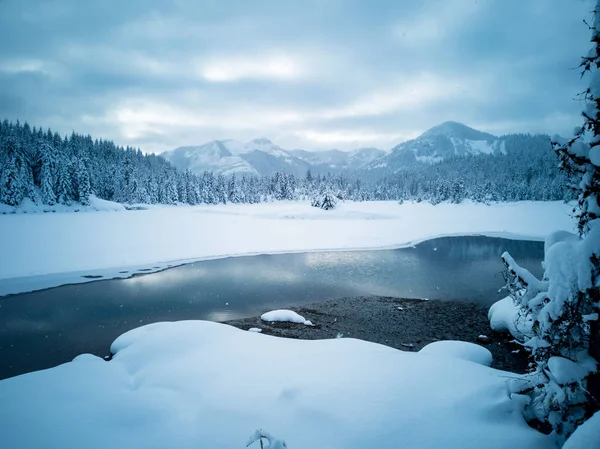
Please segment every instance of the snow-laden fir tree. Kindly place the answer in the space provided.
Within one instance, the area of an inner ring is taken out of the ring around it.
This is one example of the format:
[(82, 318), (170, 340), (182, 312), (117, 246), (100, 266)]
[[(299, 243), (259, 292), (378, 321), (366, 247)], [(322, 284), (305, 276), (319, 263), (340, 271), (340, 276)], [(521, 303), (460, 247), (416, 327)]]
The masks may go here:
[(320, 208), (324, 210), (332, 210), (337, 206), (338, 198), (329, 190), (322, 192), (312, 198), (311, 202), (311, 206)]
[(526, 417), (549, 426), (561, 442), (596, 411), (600, 409), (600, 387), (598, 377), (598, 363), (600, 359), (600, 331), (599, 327), (600, 297), (600, 73), (600, 1), (596, 8), (592, 36), (593, 49), (581, 64), (584, 74), (590, 75), (590, 86), (583, 94), (588, 106), (583, 113), (584, 125), (575, 131), (575, 136), (565, 143), (554, 143), (555, 149), (559, 155), (561, 168), (569, 174), (572, 187), (577, 195), (576, 219), (579, 235), (570, 235), (564, 232), (557, 233), (547, 239), (545, 247), (545, 272), (543, 280), (538, 280), (528, 271), (520, 266), (506, 253), (502, 256), (507, 268), (508, 288), (516, 302), (521, 306), (521, 314), (532, 319), (533, 325), (530, 336), (524, 337), (524, 345), (531, 350), (535, 368), (523, 393), (529, 394), (531, 400), (526, 408)]
[(39, 180), (41, 199), (43, 204), (52, 205), (56, 204), (56, 196), (55, 189), (57, 173), (57, 164), (55, 150), (48, 142), (44, 141), (38, 142), (37, 157), (39, 168)]
[(72, 189), (74, 200), (83, 205), (89, 205), (89, 198), (91, 194), (90, 178), (88, 170), (84, 162), (81, 158), (73, 157), (71, 164), (73, 169), (72, 174)]
[(58, 159), (55, 191), (58, 204), (68, 205), (72, 204), (73, 199), (72, 182), (70, 172), (70, 163), (64, 156), (59, 158)]

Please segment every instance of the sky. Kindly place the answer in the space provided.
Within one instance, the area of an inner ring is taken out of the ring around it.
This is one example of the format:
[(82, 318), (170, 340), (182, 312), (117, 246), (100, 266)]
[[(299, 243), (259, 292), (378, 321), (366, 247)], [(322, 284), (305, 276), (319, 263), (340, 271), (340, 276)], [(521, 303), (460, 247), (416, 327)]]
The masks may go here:
[(184, 145), (198, 145), (214, 139), (248, 140), (265, 136), (284, 148), (316, 150), (373, 147), (387, 149), (449, 119), (494, 134), (524, 132), (569, 135), (580, 122), (581, 102), (575, 97), (587, 86), (576, 67), (590, 47), (590, 32), (582, 19), (590, 19), (594, 0), (305, 0), (290, 1), (232, 0), (97, 0), (0, 0), (0, 118), (50, 128), (63, 134), (74, 131), (141, 148), (144, 152), (160, 152)]

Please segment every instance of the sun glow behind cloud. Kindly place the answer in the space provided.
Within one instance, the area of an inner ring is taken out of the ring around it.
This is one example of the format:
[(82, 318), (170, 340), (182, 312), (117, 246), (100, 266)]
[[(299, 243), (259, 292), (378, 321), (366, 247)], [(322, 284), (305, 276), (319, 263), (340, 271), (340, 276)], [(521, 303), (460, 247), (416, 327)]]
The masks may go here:
[(244, 57), (224, 58), (210, 62), (203, 66), (200, 70), (201, 75), (209, 81), (216, 82), (232, 82), (247, 79), (293, 79), (302, 76), (302, 67), (296, 60), (284, 55), (272, 55), (272, 56), (253, 58)]

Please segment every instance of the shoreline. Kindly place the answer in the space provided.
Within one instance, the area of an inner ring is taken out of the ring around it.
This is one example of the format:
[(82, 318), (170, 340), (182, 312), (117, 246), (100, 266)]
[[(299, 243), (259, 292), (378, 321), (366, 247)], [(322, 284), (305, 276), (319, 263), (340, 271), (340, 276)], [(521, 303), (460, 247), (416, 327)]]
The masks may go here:
[[(521, 347), (512, 342), (512, 337), (495, 332), (489, 326), (487, 315), (489, 307), (474, 303), (463, 301), (424, 300), (418, 299), (371, 296), (361, 296), (336, 299), (297, 307), (289, 308), (312, 322), (314, 326), (284, 322), (271, 323), (262, 321), (259, 316), (222, 322), (244, 330), (254, 327), (262, 329), (262, 333), (279, 337), (311, 340), (337, 338), (356, 338), (392, 347), (400, 350), (414, 352), (435, 341), (446, 340), (459, 340), (479, 344), (492, 352), (493, 358), (492, 367), (500, 370), (518, 373), (526, 372), (528, 364), (527, 354)], [(490, 338), (485, 344), (477, 338), (482, 334)]]
[(468, 237), (482, 237), (531, 242), (543, 242), (544, 238), (538, 235), (518, 234), (503, 232), (466, 232), (464, 233), (434, 235), (413, 241), (386, 246), (373, 246), (338, 248), (262, 251), (263, 252), (236, 253), (205, 256), (117, 267), (92, 269), (55, 273), (27, 275), (0, 279), (0, 300), (6, 298), (22, 294), (51, 289), (68, 285), (83, 284), (108, 280), (126, 279), (153, 274), (190, 264), (209, 261), (232, 258), (240, 258), (267, 255), (301, 254), (376, 251), (391, 251), (414, 247), (425, 242), (438, 239)]

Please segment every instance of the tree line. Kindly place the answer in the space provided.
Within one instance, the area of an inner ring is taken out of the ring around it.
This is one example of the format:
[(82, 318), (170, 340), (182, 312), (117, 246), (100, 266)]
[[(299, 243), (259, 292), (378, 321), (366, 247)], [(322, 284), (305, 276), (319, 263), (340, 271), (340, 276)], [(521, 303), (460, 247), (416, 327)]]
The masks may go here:
[(76, 133), (63, 137), (53, 131), (4, 120), (0, 125), (0, 203), (18, 207), (26, 197), (37, 204), (50, 205), (79, 203), (86, 206), (92, 193), (102, 199), (128, 204), (185, 204), (252, 203), (282, 200), (311, 199), (328, 192), (341, 199), (360, 201), (371, 200), (412, 200), (436, 203), (443, 201), (460, 202), (465, 199), (476, 201), (563, 200), (571, 198), (563, 174), (557, 170), (558, 160), (549, 147), (549, 138), (542, 136), (515, 135), (510, 140), (514, 148), (505, 155), (477, 155), (451, 158), (436, 164), (416, 164), (379, 180), (353, 174), (312, 174), (309, 170), (303, 178), (281, 172), (262, 177), (247, 175), (222, 175), (206, 172), (200, 175), (175, 169), (167, 160), (153, 154), (144, 154), (138, 149), (117, 146), (114, 142)]

